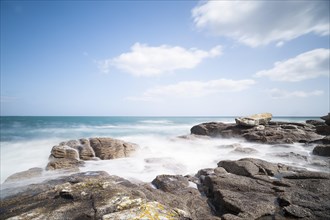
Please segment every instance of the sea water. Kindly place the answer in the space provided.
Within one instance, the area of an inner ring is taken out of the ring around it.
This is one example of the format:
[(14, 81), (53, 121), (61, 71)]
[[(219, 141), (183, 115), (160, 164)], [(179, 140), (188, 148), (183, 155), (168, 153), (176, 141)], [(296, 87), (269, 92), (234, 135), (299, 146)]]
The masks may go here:
[[(23, 171), (33, 167), (45, 168), (48, 162), (48, 157), (53, 146), (68, 140), (93, 137), (111, 137), (138, 144), (140, 149), (131, 157), (112, 160), (96, 161), (87, 161), (81, 171), (103, 170), (112, 175), (117, 175), (135, 181), (151, 182), (158, 174), (179, 174), (183, 175), (192, 174), (203, 168), (214, 168), (220, 160), (234, 160), (246, 157), (258, 158), (273, 162), (279, 162), (309, 169), (327, 171), (326, 162), (323, 158), (311, 155), (313, 145), (296, 144), (275, 146), (262, 144), (250, 143), (240, 139), (206, 138), (181, 138), (177, 136), (190, 135), (190, 128), (196, 124), (212, 121), (230, 123), (234, 123), (234, 117), (1, 117), (1, 184), (9, 176), (17, 172)], [(231, 144), (240, 144), (243, 148), (247, 147), (256, 150), (250, 153), (243, 153), (235, 152)], [(311, 117), (276, 118), (272, 120), (302, 122), (308, 119), (319, 119)], [(291, 152), (300, 156), (296, 157), (290, 156)], [(48, 177), (53, 176), (48, 173)]]

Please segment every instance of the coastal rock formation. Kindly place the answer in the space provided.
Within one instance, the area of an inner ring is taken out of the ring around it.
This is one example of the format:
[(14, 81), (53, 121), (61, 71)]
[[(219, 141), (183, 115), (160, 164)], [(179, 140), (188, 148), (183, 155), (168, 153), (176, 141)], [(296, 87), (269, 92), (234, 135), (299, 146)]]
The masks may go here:
[(236, 124), (239, 125), (248, 127), (252, 127), (260, 125), (264, 125), (268, 124), (268, 123), (272, 118), (272, 114), (270, 113), (259, 113), (261, 114), (256, 114), (245, 117), (241, 117), (235, 118)]
[(72, 140), (65, 142), (63, 142), (53, 147), (49, 158), (49, 162), (45, 170), (65, 169), (66, 170), (79, 171), (79, 166), (83, 165), (85, 160), (103, 160), (119, 158), (126, 157), (130, 156), (138, 147), (136, 144), (130, 143), (115, 139), (111, 138), (92, 138), (88, 139)]
[(279, 144), (292, 143), (297, 142), (304, 143), (316, 140), (322, 138), (322, 136), (315, 133), (315, 126), (306, 123), (284, 122), (273, 122), (271, 121), (267, 124), (261, 126), (263, 127), (258, 126), (252, 127), (241, 126), (233, 123), (227, 124), (219, 122), (214, 122), (204, 123), (196, 125), (191, 128), (191, 134), (198, 135), (204, 135), (213, 137), (236, 138), (242, 138), (248, 141), (261, 143), (272, 144)]
[[(216, 214), (224, 219), (288, 219), (292, 218), (315, 219), (330, 219), (330, 174), (313, 172), (304, 170), (300, 170), (280, 164), (274, 164), (261, 160), (248, 158), (235, 161), (220, 161), (217, 168), (212, 172), (209, 169), (208, 172), (199, 172), (200, 185), (200, 189), (205, 193)], [(222, 167), (222, 173), (216, 170)]]
[(11, 195), (6, 195), (5, 190), (1, 195), (3, 195), (0, 212), (1, 218), (24, 219), (99, 219), (167, 219), (171, 220), (180, 219), (221, 219), (212, 215), (211, 208), (207, 205), (206, 198), (201, 196), (198, 190), (187, 186), (181, 188), (176, 190), (176, 194), (166, 193), (161, 190), (155, 189), (148, 184), (137, 185), (117, 176), (111, 176), (105, 172), (90, 172), (80, 173), (47, 181), (43, 183), (30, 185), (24, 188), (16, 189), (18, 193)]

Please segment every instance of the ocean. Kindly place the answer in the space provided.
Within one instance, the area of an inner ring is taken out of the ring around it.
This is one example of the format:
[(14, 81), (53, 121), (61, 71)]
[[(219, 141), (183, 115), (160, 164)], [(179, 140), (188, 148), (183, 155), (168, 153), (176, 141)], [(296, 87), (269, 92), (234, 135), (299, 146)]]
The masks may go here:
[[(264, 159), (268, 161), (293, 165), (313, 170), (320, 170), (327, 171), (323, 160), (311, 154), (314, 145), (297, 144), (276, 146), (244, 142), (244, 140), (215, 138), (188, 139), (177, 137), (190, 134), (190, 128), (198, 123), (214, 121), (227, 123), (234, 122), (234, 117), (12, 117), (2, 116), (1, 121), (1, 184), (9, 176), (17, 172), (23, 171), (33, 167), (45, 168), (52, 147), (64, 141), (75, 139), (94, 137), (111, 137), (138, 144), (140, 148), (133, 157), (102, 161), (88, 161), (80, 171), (104, 170), (113, 175), (117, 175), (133, 181), (151, 182), (158, 174), (179, 174), (184, 175), (196, 173), (199, 169), (216, 167), (217, 163), (221, 160), (249, 157)], [(276, 117), (271, 120), (302, 122), (308, 119), (320, 119), (316, 117)], [(239, 144), (243, 147), (247, 147), (255, 149), (253, 153), (246, 154), (233, 151), (232, 144)], [(53, 176), (45, 171), (45, 176), (49, 177)]]

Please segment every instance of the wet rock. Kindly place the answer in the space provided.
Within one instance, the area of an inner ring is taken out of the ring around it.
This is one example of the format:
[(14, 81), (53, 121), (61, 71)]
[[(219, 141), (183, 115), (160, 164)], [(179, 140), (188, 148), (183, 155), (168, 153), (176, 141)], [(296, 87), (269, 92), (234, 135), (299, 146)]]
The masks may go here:
[(314, 172), (304, 170), (300, 170), (296, 168), (267, 162), (262, 160), (248, 158), (237, 161), (219, 161), (218, 167), (224, 167), (229, 173), (204, 172), (203, 178), (199, 177), (201, 185), (199, 189), (203, 190), (214, 210), (218, 216), (224, 219), (280, 219), (295, 218), (318, 219), (325, 219), (330, 218), (330, 191), (329, 187), (330, 181), (330, 174), (326, 173)]
[(258, 153), (258, 151), (253, 148), (243, 147), (237, 147), (232, 151), (230, 151), (234, 153), (249, 154)]
[(313, 150), (313, 154), (317, 155), (322, 156), (330, 157), (330, 144), (326, 145), (320, 145), (316, 146)]
[(175, 192), (176, 190), (180, 190), (189, 186), (189, 184), (188, 179), (180, 175), (158, 175), (152, 182), (152, 183), (156, 188), (161, 190), (165, 192)]
[(279, 153), (275, 154), (275, 156), (289, 159), (292, 161), (292, 160), (296, 160), (307, 161), (307, 156), (292, 152), (282, 152), (284, 153)]

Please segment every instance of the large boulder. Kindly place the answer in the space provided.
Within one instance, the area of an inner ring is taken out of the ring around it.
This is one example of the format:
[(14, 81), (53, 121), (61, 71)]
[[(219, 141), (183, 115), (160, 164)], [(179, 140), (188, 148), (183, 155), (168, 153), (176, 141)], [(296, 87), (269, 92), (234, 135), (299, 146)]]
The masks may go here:
[(137, 146), (138, 145), (134, 144), (115, 139), (111, 138), (90, 138), (90, 144), (95, 153), (96, 157), (98, 157), (103, 160), (119, 158), (127, 157), (131, 155), (136, 150)]
[(268, 123), (272, 118), (272, 114), (270, 113), (259, 113), (261, 114), (256, 114), (245, 117), (241, 117), (235, 118), (236, 124), (239, 125), (248, 127), (252, 127), (260, 125), (264, 125), (268, 124)]
[[(212, 172), (199, 172), (200, 185), (200, 189), (204, 191), (217, 215), (225, 219), (289, 219), (293, 218), (314, 219), (330, 219), (330, 174), (303, 170), (279, 164), (275, 164), (256, 159), (249, 158), (236, 161), (220, 161), (217, 168)], [(228, 172), (216, 172), (220, 168), (224, 169)]]
[(162, 219), (166, 220), (199, 219), (219, 220), (221, 219), (213, 215), (206, 198), (201, 196), (198, 190), (187, 186), (177, 190), (175, 194), (163, 192), (162, 190), (155, 189), (149, 184), (134, 184), (122, 178), (115, 176), (111, 176), (105, 172), (99, 171), (88, 172), (75, 174), (68, 176), (46, 181), (42, 183), (30, 185), (26, 187), (18, 188), (13, 190), (5, 189), (1, 191), (1, 206), (0, 213), (1, 219), (22, 219), (26, 220), (39, 219), (90, 219), (94, 220), (103, 219), (116, 219), (120, 220), (129, 219)]
[(103, 160), (127, 157), (133, 154), (138, 147), (138, 145), (120, 140), (111, 138), (92, 138), (88, 139), (71, 140), (66, 142), (61, 143), (52, 148), (50, 157), (49, 158), (49, 162), (46, 168), (48, 170), (54, 170), (61, 169), (75, 171), (79, 171), (79, 166), (83, 165), (85, 160)]

